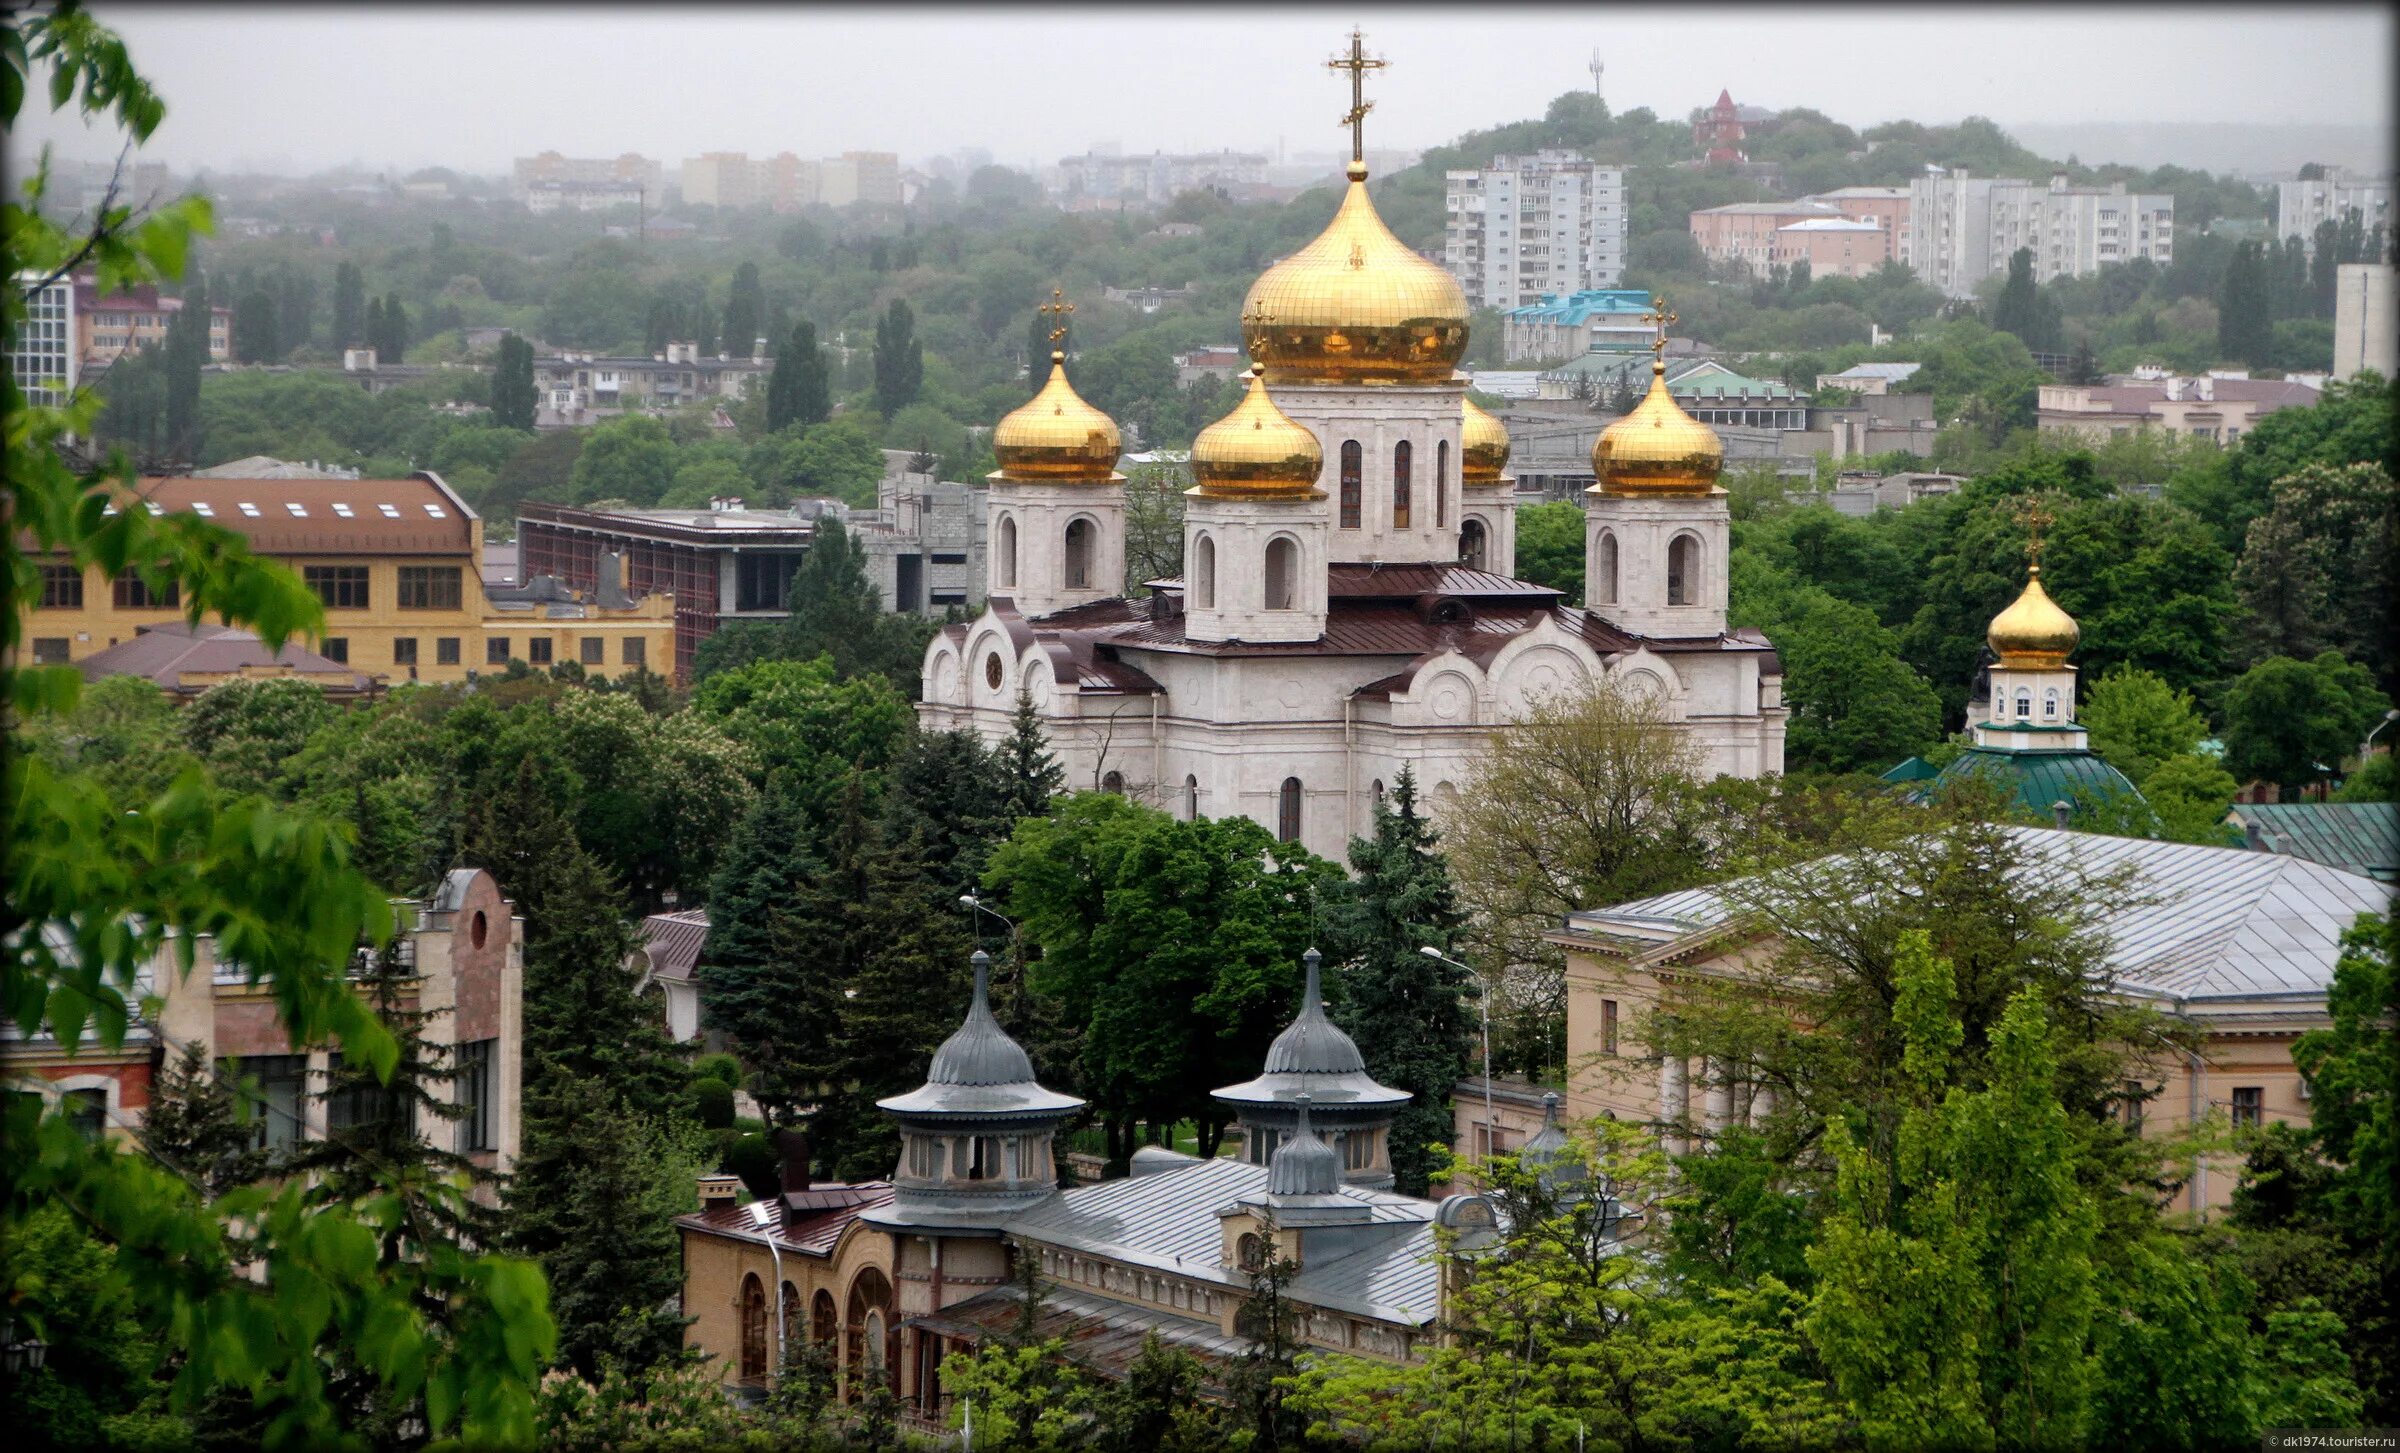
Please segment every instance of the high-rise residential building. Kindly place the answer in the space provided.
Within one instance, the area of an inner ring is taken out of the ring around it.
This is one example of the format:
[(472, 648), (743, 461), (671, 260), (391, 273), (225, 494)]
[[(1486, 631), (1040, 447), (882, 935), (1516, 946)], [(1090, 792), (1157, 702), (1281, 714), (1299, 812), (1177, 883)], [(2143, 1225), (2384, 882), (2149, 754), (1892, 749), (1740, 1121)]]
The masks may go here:
[(1917, 178), (1911, 185), (1908, 262), (1919, 277), (1951, 298), (1970, 298), (1983, 278), (2006, 272), (2015, 251), (2032, 250), (2036, 280), (2088, 275), (2104, 266), (2141, 257), (2162, 265), (2173, 261), (2174, 202), (2171, 195), (2128, 193), (2121, 183), (2106, 188), (2074, 187), (2058, 176), (2045, 185), (2021, 179), (1974, 178), (1957, 171)]
[[(11, 374), (31, 405), (55, 407), (63, 404), (76, 386), (81, 355), (74, 338), (74, 282), (63, 277), (48, 282), (26, 298), (25, 315), (9, 345)], [(39, 275), (20, 275), (18, 286), (29, 286)]]
[(2400, 270), (2384, 262), (2339, 265), (2336, 276), (2334, 378), (2347, 379), (2369, 369), (2387, 380), (2400, 376), (2400, 350), (2395, 341), (2395, 280)]
[(1577, 153), (1545, 149), (1529, 157), (1497, 156), (1485, 169), (1449, 171), (1446, 176), (1445, 268), (1459, 283), (1471, 306), (1506, 310), (1537, 303), (1544, 296), (1615, 288), (1622, 279), (1626, 253), (1627, 205), (1623, 168), (1596, 163)]
[(2278, 239), (2298, 237), (2313, 250), (2316, 231), (2324, 221), (2341, 222), (2350, 211), (2360, 211), (2365, 228), (2381, 224), (2390, 229), (2393, 180), (2390, 176), (2365, 176), (2338, 170), (2314, 179), (2281, 181), (2277, 186), (2276, 226)]
[(639, 188), (654, 200), (663, 193), (664, 171), (662, 163), (631, 152), (612, 158), (569, 158), (553, 150), (535, 156), (514, 159), (510, 188), (517, 200), (527, 200), (537, 188), (565, 183), (578, 185), (617, 184)]

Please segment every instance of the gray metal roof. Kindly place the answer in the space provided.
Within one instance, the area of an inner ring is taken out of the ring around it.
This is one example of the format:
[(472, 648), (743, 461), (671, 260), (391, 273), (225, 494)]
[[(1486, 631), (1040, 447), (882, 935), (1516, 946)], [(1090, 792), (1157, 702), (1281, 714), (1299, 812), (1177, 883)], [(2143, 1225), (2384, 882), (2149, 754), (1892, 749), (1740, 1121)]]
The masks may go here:
[(2238, 805), (2231, 818), (2253, 836), (2253, 845), (2263, 851), (2291, 855), (2334, 868), (2389, 881), (2400, 876), (2400, 803), (2314, 803)]
[(1213, 1091), (1212, 1097), (1227, 1104), (1289, 1102), (1305, 1094), (1322, 1107), (1398, 1104), (1410, 1099), (1408, 1092), (1381, 1086), (1366, 1074), (1363, 1057), (1354, 1041), (1324, 1014), (1321, 989), (1321, 955), (1312, 948), (1302, 956), (1306, 974), (1302, 1006), (1294, 1020), (1272, 1043), (1265, 1059), (1265, 1073), (1256, 1079)]
[[(2127, 892), (2100, 912), (2095, 926), (2111, 940), (2106, 963), (2120, 991), (2188, 1003), (2276, 996), (2321, 996), (2329, 988), (2341, 936), (2361, 913), (2390, 911), (2394, 896), (2390, 885), (2291, 856), (2043, 828), (2006, 828), (2027, 853), (2027, 872), (2097, 877), (2130, 865), (2133, 875)], [(1601, 934), (1669, 925), (1682, 934), (1722, 924), (1731, 914), (1717, 888), (1695, 888), (1570, 915), (1570, 929)], [(1845, 856), (1818, 861), (1837, 871)]]
[(974, 956), (974, 993), (965, 1021), (933, 1055), (926, 1084), (908, 1094), (878, 1101), (879, 1108), (902, 1114), (1007, 1115), (1034, 1113), (1065, 1114), (1083, 1106), (1080, 1099), (1048, 1090), (1036, 1082), (1030, 1060), (1023, 1049), (999, 1026), (988, 1006), (989, 956), (979, 950)]
[(1309, 1097), (1304, 1094), (1298, 1099), (1298, 1119), (1296, 1128), (1271, 1155), (1269, 1163), (1269, 1191), (1271, 1197), (1333, 1195), (1341, 1179), (1342, 1162), (1334, 1150), (1315, 1134), (1308, 1117)]

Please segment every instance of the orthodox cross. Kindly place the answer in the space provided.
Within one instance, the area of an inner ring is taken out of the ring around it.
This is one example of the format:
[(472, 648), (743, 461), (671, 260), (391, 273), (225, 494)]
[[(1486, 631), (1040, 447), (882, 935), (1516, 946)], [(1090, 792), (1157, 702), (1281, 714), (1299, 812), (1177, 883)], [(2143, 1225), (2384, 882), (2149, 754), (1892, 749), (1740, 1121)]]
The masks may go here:
[(1654, 356), (1654, 361), (1663, 362), (1663, 351), (1667, 342), (1667, 327), (1679, 320), (1677, 316), (1668, 310), (1666, 300), (1663, 296), (1657, 296), (1653, 309), (1642, 314), (1641, 321), (1654, 326), (1656, 335), (1651, 346)]
[(1363, 32), (1354, 27), (1350, 40), (1350, 49), (1347, 55), (1338, 55), (1327, 62), (1328, 68), (1351, 72), (1352, 106), (1339, 123), (1350, 127), (1353, 143), (1353, 163), (1363, 163), (1363, 120), (1373, 105), (1364, 98), (1363, 84), (1366, 72), (1388, 67), (1388, 60), (1367, 58), (1363, 50)]
[(1076, 305), (1063, 300), (1063, 290), (1054, 288), (1051, 301), (1038, 306), (1037, 312), (1052, 317), (1056, 323), (1048, 335), (1055, 348), (1067, 335), (1069, 318)]
[(2041, 532), (2057, 518), (2050, 510), (2041, 494), (2033, 494), (2025, 497), (2015, 510), (2016, 519), (2028, 529), (2027, 553), (2033, 572), (2038, 574), (2044, 543)]

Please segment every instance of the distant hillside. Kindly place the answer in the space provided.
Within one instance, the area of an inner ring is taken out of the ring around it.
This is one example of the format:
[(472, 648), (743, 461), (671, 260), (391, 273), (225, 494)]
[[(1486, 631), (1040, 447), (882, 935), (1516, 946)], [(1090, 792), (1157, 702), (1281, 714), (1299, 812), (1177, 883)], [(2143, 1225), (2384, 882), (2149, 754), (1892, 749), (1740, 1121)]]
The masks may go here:
[(2008, 132), (2029, 149), (2050, 156), (2074, 156), (2086, 164), (2115, 163), (2148, 168), (2169, 165), (2215, 172), (2290, 174), (2309, 161), (2378, 172), (2392, 166), (2391, 137), (2372, 126), (2139, 123), (2087, 122), (2007, 124)]

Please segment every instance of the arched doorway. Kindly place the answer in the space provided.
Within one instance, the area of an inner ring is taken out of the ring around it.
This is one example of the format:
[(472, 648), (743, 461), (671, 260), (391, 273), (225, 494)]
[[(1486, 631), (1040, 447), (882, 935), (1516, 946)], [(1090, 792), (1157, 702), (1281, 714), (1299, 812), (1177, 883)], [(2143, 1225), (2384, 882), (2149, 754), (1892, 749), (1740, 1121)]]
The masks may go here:
[(739, 1340), (738, 1377), (743, 1383), (764, 1384), (768, 1368), (767, 1292), (759, 1277), (755, 1273), (744, 1276), (738, 1303)]

